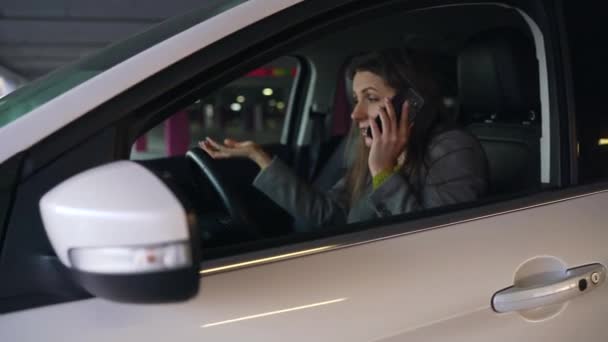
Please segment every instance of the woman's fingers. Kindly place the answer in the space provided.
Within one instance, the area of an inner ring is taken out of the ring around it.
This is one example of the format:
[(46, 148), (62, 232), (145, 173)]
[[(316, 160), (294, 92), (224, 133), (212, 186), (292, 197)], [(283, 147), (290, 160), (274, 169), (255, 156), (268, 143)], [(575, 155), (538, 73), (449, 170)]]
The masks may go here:
[(379, 126), (377, 137), (386, 136), (390, 134), (391, 129), (390, 124), (390, 120), (387, 113), (385, 108), (381, 107), (378, 113), (378, 116), (380, 120), (381, 126), (381, 131)]
[(225, 147), (211, 139), (207, 137), (204, 141), (199, 142), (199, 146), (213, 158), (229, 158), (233, 156), (226, 147)]
[(205, 140), (198, 142), (199, 147), (208, 153), (215, 152), (215, 149)]
[(220, 151), (224, 149), (226, 147), (218, 143), (212, 139), (208, 137), (205, 140), (205, 142), (209, 144), (214, 148)]
[(221, 151), (214, 147), (212, 144), (205, 140), (206, 141), (203, 141), (199, 142), (199, 146), (209, 155), (214, 159), (219, 158), (225, 158), (230, 157), (229, 155), (224, 152)]
[(251, 141), (237, 141), (233, 139), (227, 138), (225, 139), (224, 140), (224, 145), (228, 147), (245, 147), (251, 144)]
[(383, 121), (383, 134), (386, 130), (387, 137), (393, 137), (397, 134), (398, 128), (396, 113), (391, 101), (391, 99), (387, 97), (384, 100), (385, 103), (384, 110), (387, 119), (385, 124)]
[(374, 143), (381, 135), (380, 129), (377, 124), (375, 119), (370, 119), (372, 118), (368, 119), (370, 124), (370, 128), (372, 133), (372, 139)]
[(221, 144), (208, 137), (203, 141), (198, 144), (210, 155), (215, 158), (247, 157), (249, 157), (251, 153), (251, 142), (238, 142), (232, 139), (225, 139), (223, 144)]
[(401, 118), (399, 124), (399, 134), (402, 136), (406, 136), (409, 132), (409, 119), (410, 109), (409, 100), (406, 100), (403, 104), (401, 111)]
[(224, 139), (224, 145), (230, 147), (234, 147), (237, 143), (238, 142), (234, 140), (229, 138), (225, 138), (227, 139)]

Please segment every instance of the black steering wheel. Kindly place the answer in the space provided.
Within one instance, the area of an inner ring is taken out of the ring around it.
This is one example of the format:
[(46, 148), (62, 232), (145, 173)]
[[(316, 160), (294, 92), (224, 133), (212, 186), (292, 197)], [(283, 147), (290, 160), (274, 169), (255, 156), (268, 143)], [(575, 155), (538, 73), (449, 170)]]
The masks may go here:
[(230, 187), (213, 166), (214, 160), (205, 152), (199, 148), (192, 148), (187, 152), (185, 156), (194, 163), (207, 178), (218, 195), (230, 218), (229, 222), (224, 222), (231, 227), (238, 227), (245, 230), (250, 234), (254, 236), (260, 236), (255, 227), (255, 223), (251, 218), (246, 207), (238, 194), (234, 191)]

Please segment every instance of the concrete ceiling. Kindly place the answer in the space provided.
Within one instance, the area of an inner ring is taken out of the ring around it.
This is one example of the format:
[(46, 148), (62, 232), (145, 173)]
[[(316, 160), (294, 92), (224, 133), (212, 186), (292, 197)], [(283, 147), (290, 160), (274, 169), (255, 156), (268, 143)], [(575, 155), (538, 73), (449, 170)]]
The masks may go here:
[(29, 80), (35, 79), (57, 68), (80, 58), (113, 42), (123, 39), (167, 18), (198, 7), (206, 0), (107, 0), (103, 1), (93, 0), (0, 0), (0, 66), (16, 74)]

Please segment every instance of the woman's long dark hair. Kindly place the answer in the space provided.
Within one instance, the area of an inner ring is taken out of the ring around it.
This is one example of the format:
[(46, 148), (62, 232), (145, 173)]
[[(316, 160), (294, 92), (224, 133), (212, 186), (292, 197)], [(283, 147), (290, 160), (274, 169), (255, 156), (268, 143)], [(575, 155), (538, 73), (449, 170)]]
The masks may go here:
[[(417, 172), (423, 164), (430, 142), (434, 135), (446, 129), (453, 124), (443, 104), (442, 92), (437, 71), (433, 70), (429, 62), (431, 56), (421, 52), (399, 48), (390, 48), (360, 55), (354, 58), (347, 69), (348, 75), (352, 81), (357, 72), (367, 71), (375, 74), (382, 78), (390, 87), (396, 90), (406, 90), (412, 86), (424, 99), (424, 105), (417, 115), (411, 131), (406, 150), (406, 162), (404, 166), (411, 172)], [(363, 143), (360, 132), (356, 125), (351, 125), (351, 142), (357, 145), (357, 155), (347, 173), (347, 187), (350, 191), (351, 204), (358, 200), (364, 187), (369, 180), (369, 173), (367, 162), (369, 151)]]

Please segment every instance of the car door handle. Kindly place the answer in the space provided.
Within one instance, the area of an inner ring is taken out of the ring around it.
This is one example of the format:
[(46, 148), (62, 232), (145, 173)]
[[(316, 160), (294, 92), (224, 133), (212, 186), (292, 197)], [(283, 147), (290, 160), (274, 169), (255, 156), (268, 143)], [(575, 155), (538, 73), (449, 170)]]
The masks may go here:
[(492, 298), (492, 306), (494, 310), (499, 313), (528, 310), (544, 306), (565, 302), (575, 297), (591, 291), (602, 284), (606, 277), (606, 268), (602, 265), (596, 263), (567, 270), (564, 275), (560, 280), (528, 287), (524, 287), (512, 286), (496, 293)]

